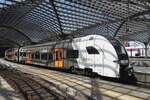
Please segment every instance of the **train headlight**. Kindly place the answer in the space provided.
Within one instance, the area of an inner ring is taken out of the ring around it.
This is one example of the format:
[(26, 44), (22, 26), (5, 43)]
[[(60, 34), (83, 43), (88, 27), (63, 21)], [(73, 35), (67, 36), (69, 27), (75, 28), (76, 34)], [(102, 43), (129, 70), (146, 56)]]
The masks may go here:
[(120, 60), (120, 64), (123, 65), (127, 65), (129, 62), (129, 60)]

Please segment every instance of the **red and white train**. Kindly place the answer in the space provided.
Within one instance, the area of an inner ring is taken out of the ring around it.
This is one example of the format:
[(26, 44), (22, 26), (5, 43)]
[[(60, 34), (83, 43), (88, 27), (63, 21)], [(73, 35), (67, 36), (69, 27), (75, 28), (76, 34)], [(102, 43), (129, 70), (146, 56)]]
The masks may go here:
[[(131, 42), (125, 42), (124, 45), (127, 52), (130, 58), (131, 57), (145, 57), (146, 56), (145, 49), (145, 45), (143, 43), (135, 41), (136, 42), (133, 41), (129, 41)], [(150, 57), (150, 49), (148, 45), (147, 52), (147, 56)]]
[(108, 77), (119, 78), (126, 80), (129, 78), (134, 76), (133, 72), (133, 68), (129, 66), (129, 62), (128, 55), (123, 45), (117, 40), (113, 38), (106, 38), (100, 35), (88, 35), (83, 37), (71, 39), (60, 41), (34, 45), (26, 46), (20, 48), (16, 48), (10, 49), (5, 52), (5, 58), (8, 60), (14, 61), (27, 64), (31, 64), (44, 66), (51, 67), (59, 69), (67, 69), (71, 71), (71, 72), (78, 71), (82, 71), (86, 74), (90, 74), (92, 72), (98, 73), (99, 75)]

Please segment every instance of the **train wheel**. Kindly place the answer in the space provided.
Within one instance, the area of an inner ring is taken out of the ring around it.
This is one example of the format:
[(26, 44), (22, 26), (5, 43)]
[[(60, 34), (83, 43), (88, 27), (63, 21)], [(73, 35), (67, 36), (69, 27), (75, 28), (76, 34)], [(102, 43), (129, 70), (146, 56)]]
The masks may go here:
[(92, 77), (93, 76), (92, 69), (86, 68), (84, 70), (85, 77), (86, 76)]
[(70, 67), (70, 72), (73, 73), (75, 72), (75, 68), (73, 67), (74, 66)]
[(98, 73), (94, 72), (92, 72), (92, 77), (95, 77), (93, 78), (98, 77)]

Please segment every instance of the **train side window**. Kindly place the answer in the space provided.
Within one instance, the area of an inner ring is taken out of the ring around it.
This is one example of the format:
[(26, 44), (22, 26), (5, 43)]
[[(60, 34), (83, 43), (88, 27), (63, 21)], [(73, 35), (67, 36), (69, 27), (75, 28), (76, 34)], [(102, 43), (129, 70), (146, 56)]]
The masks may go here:
[(99, 54), (98, 50), (92, 46), (88, 46), (90, 47), (86, 47), (86, 49), (89, 55), (90, 54)]
[(79, 51), (77, 50), (67, 50), (67, 58), (78, 58), (79, 55)]
[(24, 51), (22, 54), (25, 58), (26, 54)]
[(35, 54), (35, 59), (40, 59), (40, 54), (41, 53), (37, 52)]
[(49, 54), (48, 58), (49, 60), (53, 60), (53, 54)]
[(23, 54), (24, 53), (20, 52), (20, 56), (23, 56)]
[(59, 59), (62, 60), (63, 58), (62, 52), (59, 52)]
[(41, 55), (41, 59), (46, 60), (47, 60), (47, 53), (42, 53)]
[(56, 58), (55, 60), (59, 60), (59, 56), (58, 58), (59, 54), (58, 53), (60, 52), (56, 51), (55, 53), (57, 54), (55, 54)]
[(25, 58), (26, 54), (25, 52), (24, 52), (20, 52), (20, 56), (24, 56)]

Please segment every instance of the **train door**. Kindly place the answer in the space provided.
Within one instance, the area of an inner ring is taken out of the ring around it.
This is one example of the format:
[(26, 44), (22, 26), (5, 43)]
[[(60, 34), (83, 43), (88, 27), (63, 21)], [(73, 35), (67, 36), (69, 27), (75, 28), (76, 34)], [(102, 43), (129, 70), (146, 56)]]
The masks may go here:
[(55, 64), (54, 64), (56, 68), (60, 68), (64, 66), (63, 55), (64, 49), (58, 48), (60, 49), (55, 49)]
[(96, 48), (96, 46), (90, 46), (86, 47), (86, 49), (88, 54), (87, 57), (87, 65), (90, 65), (90, 67), (93, 71), (94, 72), (95, 72), (101, 75), (103, 74), (103, 52), (99, 49)]
[(94, 71), (101, 75), (103, 75), (104, 71), (104, 63), (103, 58), (104, 60), (103, 56), (104, 58), (104, 54), (102, 50), (98, 50), (98, 54), (95, 54), (94, 57), (94, 64), (95, 64), (94, 68), (95, 66)]
[(26, 63), (31, 64), (32, 64), (32, 55), (31, 51), (27, 51), (27, 56), (26, 54), (27, 60), (26, 58)]

